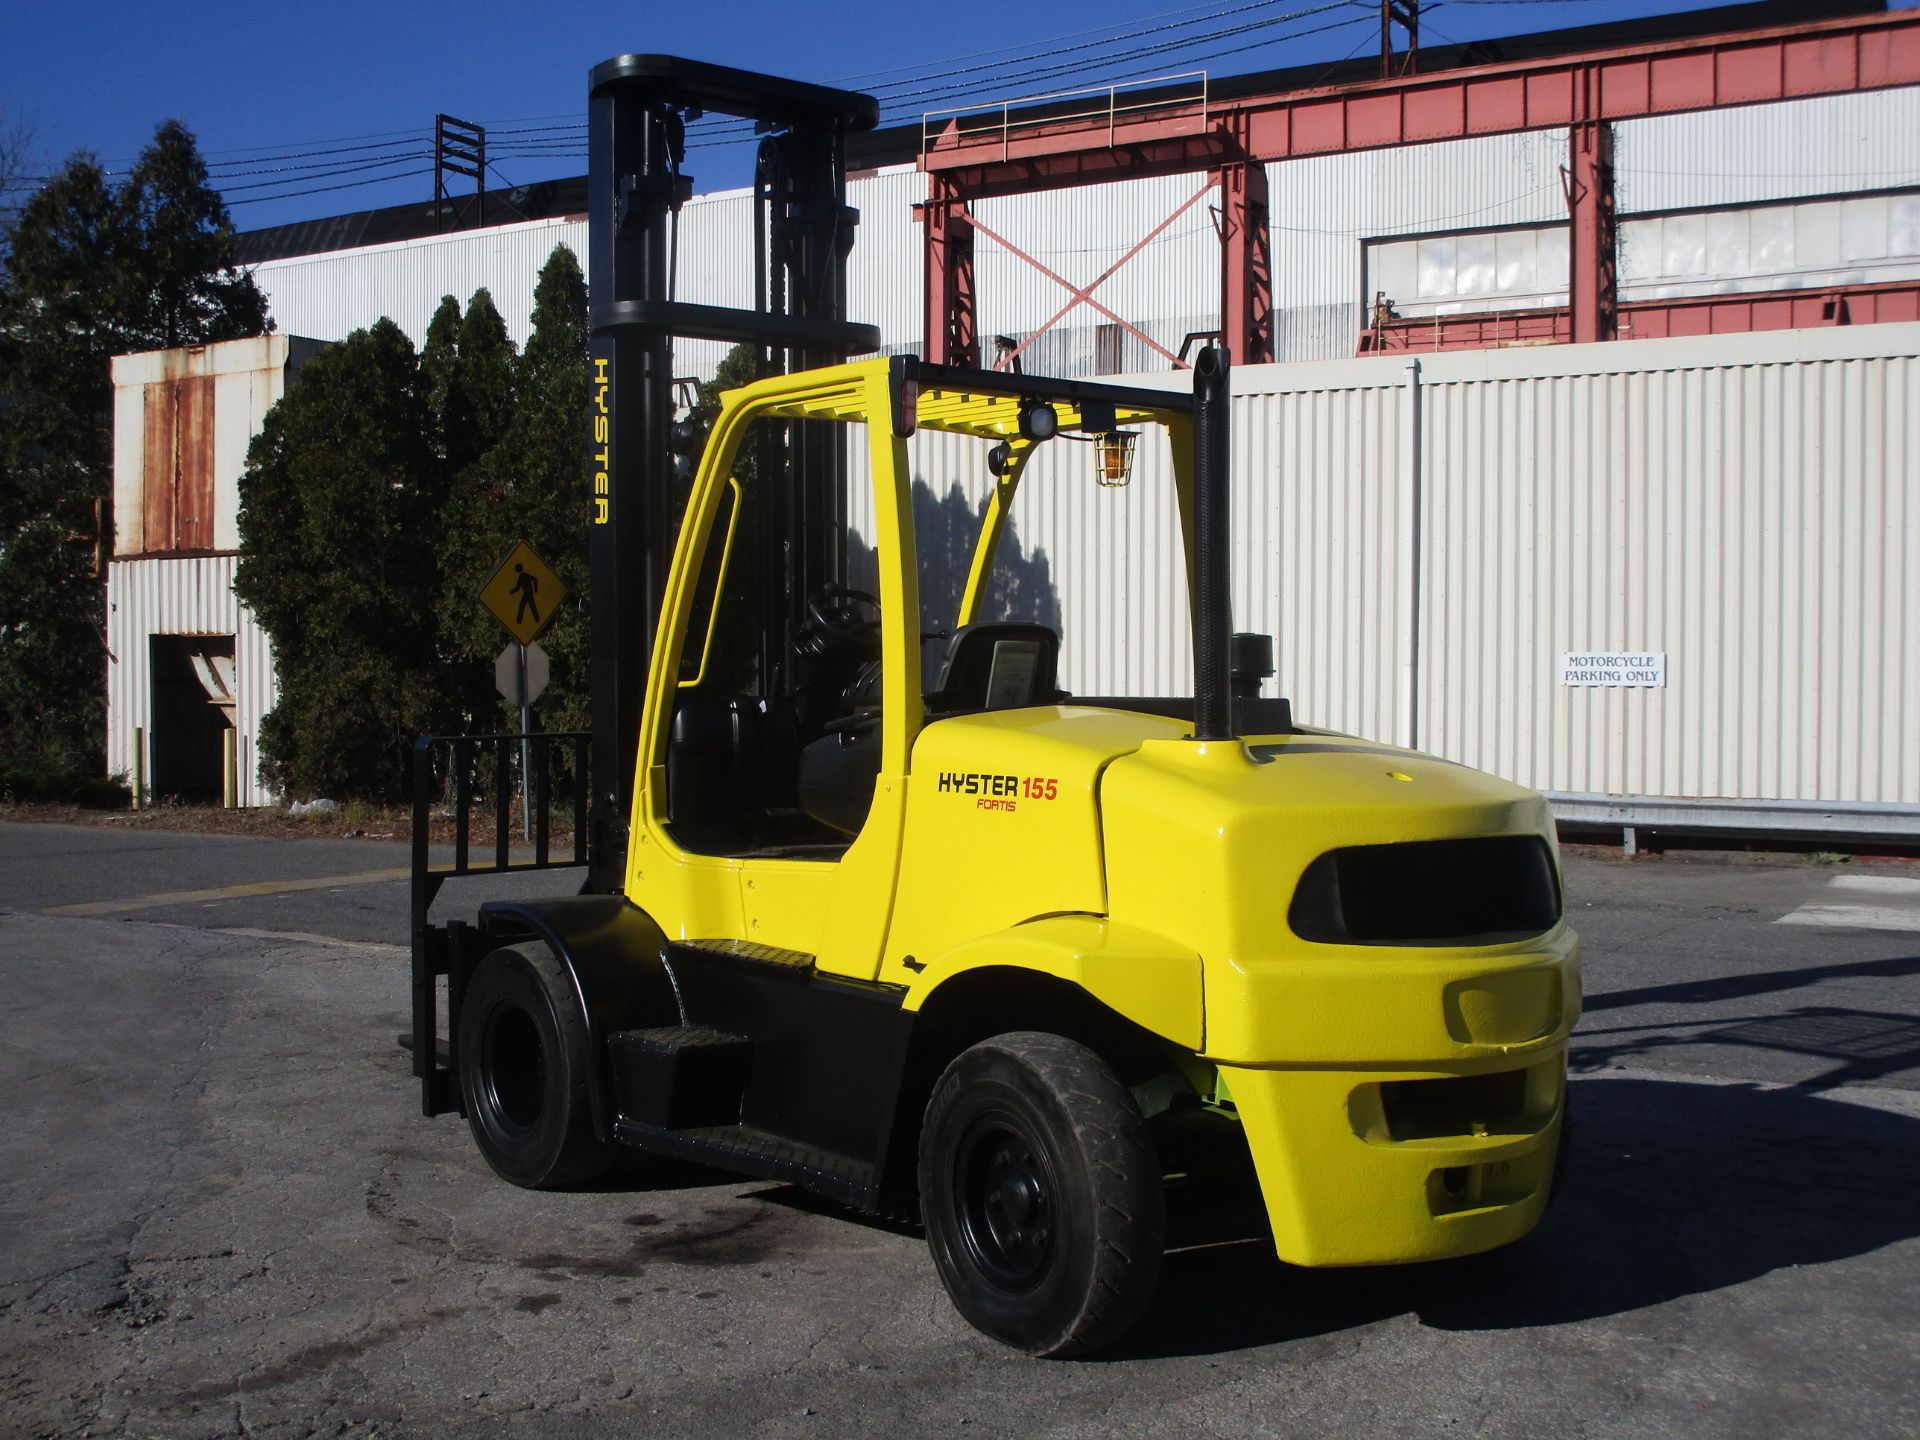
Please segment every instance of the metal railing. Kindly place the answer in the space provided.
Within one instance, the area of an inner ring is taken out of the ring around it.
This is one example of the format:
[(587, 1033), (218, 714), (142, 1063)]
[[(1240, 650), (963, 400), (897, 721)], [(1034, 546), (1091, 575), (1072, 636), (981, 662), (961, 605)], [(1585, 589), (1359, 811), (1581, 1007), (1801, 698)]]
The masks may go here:
[[(1002, 161), (1009, 158), (1012, 131), (1077, 121), (1089, 130), (1105, 124), (1109, 146), (1114, 145), (1121, 117), (1189, 105), (1199, 99), (1198, 131), (1206, 130), (1209, 99), (1209, 76), (1204, 69), (1116, 83), (1015, 98), (1000, 102), (947, 108), (923, 112), (920, 154), (923, 163), (934, 141), (934, 120), (953, 116), (957, 142), (972, 142), (999, 132)], [(1159, 96), (1122, 104), (1121, 93), (1197, 79), (1197, 94)], [(1053, 115), (1023, 113), (1030, 108), (1053, 102), (1105, 95), (1106, 105), (1078, 107)], [(986, 116), (987, 122), (969, 127), (964, 116)]]

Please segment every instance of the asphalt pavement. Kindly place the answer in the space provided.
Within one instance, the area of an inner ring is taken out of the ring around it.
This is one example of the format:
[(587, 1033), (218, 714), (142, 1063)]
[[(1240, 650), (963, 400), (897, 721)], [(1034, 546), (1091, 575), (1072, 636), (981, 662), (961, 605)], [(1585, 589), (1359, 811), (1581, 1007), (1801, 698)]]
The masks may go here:
[[(407, 1017), (405, 847), (364, 841), (236, 839), (116, 827), (0, 826), (0, 1095), (0, 1435), (1379, 1436), (1916, 1436), (1920, 1423), (1920, 866), (1568, 855), (1566, 888), (1584, 946), (1587, 1011), (1573, 1053), (1579, 1156), (1566, 1192), (1533, 1237), (1475, 1260), (1367, 1271), (1291, 1271), (1249, 1239), (1175, 1252), (1146, 1325), (1120, 1349), (1085, 1363), (1034, 1362), (978, 1337), (951, 1312), (917, 1232), (855, 1220), (788, 1187), (640, 1160), (595, 1190), (523, 1193), (493, 1179), (455, 1118), (425, 1121), (395, 1037)], [(441, 901), (454, 914), (482, 896), (477, 882)], [(566, 888), (566, 877), (532, 876), (515, 889)]]

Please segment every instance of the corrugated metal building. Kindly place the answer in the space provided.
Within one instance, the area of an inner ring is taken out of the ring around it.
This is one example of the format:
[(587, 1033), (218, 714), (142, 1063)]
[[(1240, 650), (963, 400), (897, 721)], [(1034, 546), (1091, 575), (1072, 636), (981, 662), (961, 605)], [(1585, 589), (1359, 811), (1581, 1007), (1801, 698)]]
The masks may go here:
[(108, 771), (139, 778), (144, 798), (220, 799), (228, 734), (232, 735), (237, 804), (252, 805), (271, 799), (256, 777), (259, 723), (275, 702), (277, 690), (268, 639), (232, 591), (238, 535), (238, 485), (250, 440), (320, 342), (280, 335), (118, 357), (114, 361), (114, 546), (108, 569)]
[[(1569, 139), (1564, 127), (1283, 160), (1267, 164), (1275, 365), (1238, 369), (1238, 615), (1278, 638), (1282, 685), (1306, 720), (1413, 743), (1552, 791), (1567, 817), (1653, 825), (1684, 816), (1708, 824), (1920, 835), (1920, 698), (1910, 657), (1920, 541), (1912, 450), (1915, 325), (1848, 325), (1845, 305), (1826, 307), (1835, 329), (1704, 339), (1353, 358), (1384, 312), (1404, 328), (1569, 304)], [(1761, 292), (1819, 297), (1861, 285), (1900, 288), (1900, 304), (1858, 318), (1908, 313), (1920, 267), (1920, 85), (1626, 119), (1613, 124), (1620, 334), (1667, 333), (1632, 305)], [(1191, 335), (1220, 328), (1222, 254), (1206, 171), (976, 200), (978, 334), (1024, 342), (1028, 368), (1072, 375), (1152, 371)], [(1048, 479), (1044, 462), (1017, 518), (1018, 557), (1065, 630), (1064, 683), (1083, 692), (1182, 688), (1188, 662), (1168, 513), (1149, 507), (1155, 461), (1125, 497)], [(387, 314), (419, 342), (438, 299), (488, 286), (516, 341), (525, 343), (536, 271), (560, 242), (586, 262), (585, 219), (566, 216), (268, 260), (254, 269), (282, 330), (334, 339)], [(921, 170), (892, 163), (849, 180), (861, 221), (849, 268), (849, 315), (878, 324), (887, 351), (920, 350), (925, 325)], [(680, 297), (722, 305), (750, 303), (753, 220), (748, 191), (698, 195), (681, 215)], [(931, 508), (977, 505), (985, 491), (979, 459), (922, 437), (915, 454)], [(1564, 657), (1627, 650), (1664, 658), (1661, 686), (1564, 684)], [(1082, 306), (1047, 328), (1078, 288), (1111, 270), (1095, 295), (1154, 345)], [(710, 375), (722, 348), (687, 345), (679, 370)]]
[[(1546, 790), (1565, 822), (1920, 836), (1920, 430), (1920, 323), (1236, 368), (1234, 375), (1235, 619), (1276, 638), (1277, 686), (1302, 722), (1412, 746)], [(1182, 565), (1165, 456), (1147, 449), (1127, 489), (1097, 487), (1085, 447), (1054, 444), (1029, 463), (1002, 563), (1022, 576), (1026, 613), (1061, 630), (1061, 686), (1080, 694), (1177, 694), (1192, 684)], [(928, 432), (911, 441), (920, 543), (939, 554), (992, 490), (982, 443)], [(1567, 658), (1600, 653), (1658, 657), (1658, 683), (1568, 683)], [(963, 571), (923, 576), (923, 624), (951, 624)], [(865, 507), (850, 516), (856, 556), (871, 544)], [(1168, 384), (1164, 371), (1130, 383)]]
[[(1920, 280), (1920, 87), (1901, 88), (1621, 122), (1616, 128), (1622, 301)], [(1567, 303), (1566, 134), (1545, 130), (1268, 164), (1277, 360), (1327, 360), (1355, 355), (1374, 296), (1383, 294), (1405, 318)], [(1186, 201), (1193, 206), (1097, 289), (1097, 298), (1175, 353), (1189, 333), (1217, 328), (1221, 261), (1204, 172), (989, 199), (976, 207), (984, 226), (1077, 287), (1097, 277)], [(283, 330), (334, 339), (387, 314), (419, 343), (440, 296), (489, 287), (517, 343), (525, 343), (536, 273), (559, 242), (586, 261), (585, 219), (550, 219), (262, 263), (254, 271)], [(918, 350), (924, 325), (921, 232), (912, 205), (925, 197), (926, 179), (911, 164), (852, 178), (848, 198), (861, 214), (849, 275), (849, 314), (878, 325), (887, 351)], [(681, 218), (681, 297), (712, 304), (751, 304), (752, 229), (749, 191), (698, 195)], [(1071, 291), (1005, 246), (982, 238), (976, 258), (981, 334), (1025, 339), (1059, 309)], [(1155, 358), (1138, 339), (1083, 309), (1047, 332), (1022, 358), (1035, 371), (1075, 375), (1141, 371)], [(695, 343), (683, 349), (685, 373), (709, 376), (723, 349)]]

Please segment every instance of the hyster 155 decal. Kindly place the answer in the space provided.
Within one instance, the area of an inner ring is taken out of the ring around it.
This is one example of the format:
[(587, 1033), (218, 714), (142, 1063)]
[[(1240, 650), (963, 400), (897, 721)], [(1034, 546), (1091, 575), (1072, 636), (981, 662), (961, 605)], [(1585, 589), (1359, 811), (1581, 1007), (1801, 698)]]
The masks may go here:
[(1051, 801), (1058, 797), (1057, 778), (974, 772), (955, 772), (941, 771), (938, 778), (938, 791), (974, 798), (977, 809), (1014, 812), (1019, 799)]

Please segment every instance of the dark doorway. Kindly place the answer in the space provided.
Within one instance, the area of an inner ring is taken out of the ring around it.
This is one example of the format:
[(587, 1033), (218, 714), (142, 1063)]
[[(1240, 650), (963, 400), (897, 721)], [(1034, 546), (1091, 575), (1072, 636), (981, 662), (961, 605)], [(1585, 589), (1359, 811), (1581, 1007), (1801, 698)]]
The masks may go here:
[(220, 801), (223, 794), (223, 737), (232, 725), (233, 636), (151, 635), (150, 640), (152, 705), (149, 741), (151, 764), (149, 786), (155, 799), (177, 798), (189, 802)]

